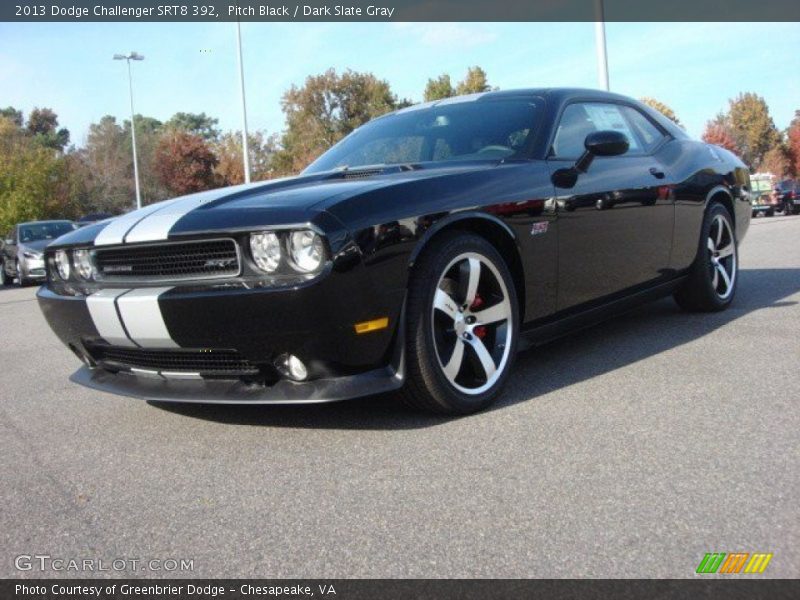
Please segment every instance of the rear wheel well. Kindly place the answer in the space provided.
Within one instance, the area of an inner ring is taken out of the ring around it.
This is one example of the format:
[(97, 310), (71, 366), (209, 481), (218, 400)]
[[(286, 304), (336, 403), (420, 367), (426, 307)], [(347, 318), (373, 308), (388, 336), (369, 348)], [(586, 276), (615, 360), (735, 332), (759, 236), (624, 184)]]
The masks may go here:
[(735, 232), (736, 226), (736, 217), (733, 202), (730, 196), (724, 191), (720, 190), (713, 194), (709, 199), (707, 205), (707, 209), (715, 202), (723, 205), (730, 214)]
[[(482, 218), (469, 218), (455, 221), (441, 228), (425, 242), (425, 246), (445, 232), (464, 231), (479, 235), (491, 243), (504, 259), (513, 277), (518, 302), (520, 322), (524, 322), (525, 304), (525, 277), (521, 258), (514, 239), (504, 227), (492, 221)], [(426, 248), (422, 247), (420, 253), (424, 252)]]

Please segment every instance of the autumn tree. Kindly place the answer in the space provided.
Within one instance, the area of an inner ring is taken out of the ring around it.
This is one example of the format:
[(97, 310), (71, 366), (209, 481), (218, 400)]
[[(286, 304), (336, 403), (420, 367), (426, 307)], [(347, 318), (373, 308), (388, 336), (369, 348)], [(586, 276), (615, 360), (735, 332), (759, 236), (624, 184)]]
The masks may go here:
[[(244, 169), (243, 165), (241, 132), (228, 132), (221, 135), (211, 148), (219, 161), (215, 171), (225, 185), (239, 184), (244, 182)], [(248, 134), (248, 148), (250, 161), (251, 181), (257, 181), (271, 178), (273, 173), (272, 160), (277, 148), (277, 134), (267, 135), (261, 132), (257, 132)]]
[(465, 78), (456, 85), (456, 94), (461, 95), (485, 92), (493, 89), (488, 84), (486, 72), (479, 66), (469, 67)]
[(220, 131), (217, 127), (219, 119), (208, 116), (203, 112), (198, 114), (196, 113), (178, 112), (169, 119), (164, 125), (168, 128), (176, 128), (199, 136), (207, 141), (212, 141), (217, 139), (220, 135)]
[(161, 137), (155, 149), (154, 171), (160, 182), (174, 195), (183, 195), (219, 187), (221, 182), (215, 171), (219, 161), (205, 140), (197, 135), (178, 130), (168, 130)]
[[(140, 188), (143, 206), (152, 203), (171, 197), (172, 193), (161, 181), (156, 172), (156, 149), (166, 131), (164, 124), (157, 119), (139, 114), (135, 114), (137, 152), (140, 180)], [(123, 129), (126, 147), (130, 153), (130, 163), (132, 171), (132, 137), (130, 120), (125, 119), (123, 123)]]
[(789, 152), (789, 156), (792, 163), (793, 172), (797, 175), (800, 175), (800, 110), (797, 110), (793, 119), (787, 131), (787, 143)]
[(27, 130), (34, 138), (45, 146), (54, 149), (63, 151), (69, 142), (70, 136), (69, 131), (65, 128), (58, 128), (58, 118), (55, 112), (49, 108), (34, 108), (29, 115), (26, 126)]
[(425, 102), (448, 98), (456, 95), (456, 91), (452, 85), (450, 77), (448, 74), (443, 74), (435, 79), (428, 79), (424, 92), (424, 100)]
[(644, 97), (639, 100), (644, 104), (659, 112), (679, 126), (684, 127), (671, 107), (651, 97)]
[(779, 179), (789, 177), (794, 175), (794, 170), (788, 147), (784, 143), (779, 143), (765, 153), (759, 170), (766, 173), (770, 173)]
[(720, 114), (714, 119), (707, 122), (702, 137), (703, 141), (722, 147), (738, 155), (742, 154), (731, 132), (727, 118), (724, 114)]
[(730, 132), (740, 150), (743, 161), (755, 170), (760, 169), (765, 155), (769, 150), (780, 142), (780, 135), (771, 117), (765, 99), (753, 93), (745, 93), (740, 95), (735, 99), (731, 100), (727, 117), (730, 127)]
[(281, 140), (281, 149), (276, 153), (274, 163), (276, 170), (281, 173), (299, 172), (330, 147), (363, 123), (398, 107), (398, 101), (387, 82), (379, 79), (370, 73), (361, 73), (348, 70), (339, 75), (333, 68), (324, 73), (308, 77), (302, 87), (292, 86), (283, 96), (281, 105), (286, 116), (287, 128)]

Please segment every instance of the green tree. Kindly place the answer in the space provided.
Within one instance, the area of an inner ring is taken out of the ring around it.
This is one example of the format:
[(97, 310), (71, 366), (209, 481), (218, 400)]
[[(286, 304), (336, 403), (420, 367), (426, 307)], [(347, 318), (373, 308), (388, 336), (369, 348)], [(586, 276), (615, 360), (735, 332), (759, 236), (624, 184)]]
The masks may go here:
[(740, 150), (743, 161), (755, 170), (759, 169), (766, 153), (780, 142), (780, 135), (769, 113), (768, 106), (763, 98), (753, 93), (745, 93), (730, 101), (728, 116), (731, 134)]
[(80, 152), (82, 161), (86, 168), (85, 174), (89, 204), (94, 212), (106, 212), (117, 214), (128, 210), (135, 205), (135, 196), (133, 176), (132, 153), (130, 142), (123, 127), (119, 125), (113, 116), (106, 115), (98, 122), (90, 125), (85, 147)]
[(29, 133), (38, 141), (47, 147), (63, 151), (66, 146), (69, 142), (70, 136), (69, 131), (65, 128), (58, 128), (58, 118), (55, 112), (49, 108), (34, 108), (29, 115), (26, 127)]
[(450, 75), (446, 74), (443, 74), (435, 79), (428, 79), (424, 92), (424, 102), (433, 101), (451, 97), (456, 95), (456, 92), (451, 83)]
[(641, 102), (659, 112), (679, 126), (684, 127), (671, 107), (651, 97), (644, 97), (640, 99)]
[(461, 95), (485, 92), (493, 89), (488, 84), (486, 72), (479, 66), (469, 67), (465, 78), (456, 85), (456, 94)]
[(70, 170), (73, 155), (66, 156), (43, 145), (33, 137), (25, 133), (13, 119), (0, 116), (0, 232), (6, 233), (14, 224), (22, 221), (49, 218), (76, 217), (80, 208), (77, 203), (79, 183)]
[(177, 128), (199, 136), (207, 141), (214, 141), (219, 137), (220, 131), (217, 127), (218, 123), (218, 119), (206, 115), (205, 112), (197, 113), (178, 112), (169, 119), (164, 125), (168, 128)]
[(3, 109), (0, 109), (0, 117), (4, 117), (8, 119), (18, 127), (23, 127), (23, 114), (21, 110), (18, 110), (11, 106), (9, 106)]
[(287, 128), (281, 139), (281, 148), (275, 155), (274, 166), (277, 173), (293, 173), (303, 169), (326, 150), (356, 128), (371, 119), (394, 109), (399, 105), (387, 82), (379, 79), (370, 73), (361, 73), (348, 70), (339, 75), (333, 68), (321, 74), (308, 77), (302, 87), (292, 86), (282, 97), (282, 108), (286, 116)]

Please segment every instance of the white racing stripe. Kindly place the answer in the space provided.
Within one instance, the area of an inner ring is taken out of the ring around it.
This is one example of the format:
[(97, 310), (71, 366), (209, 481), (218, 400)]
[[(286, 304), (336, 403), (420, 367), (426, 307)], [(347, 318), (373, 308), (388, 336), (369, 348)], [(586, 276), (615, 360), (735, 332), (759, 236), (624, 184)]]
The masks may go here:
[[(125, 243), (133, 243), (166, 240), (171, 229), (179, 219), (202, 205), (217, 199), (222, 195), (219, 189), (207, 191), (180, 198), (163, 209), (147, 217), (132, 227), (125, 237)], [(226, 189), (226, 194), (231, 192)]]
[(105, 289), (88, 296), (86, 301), (91, 317), (98, 332), (103, 339), (110, 344), (120, 346), (135, 347), (134, 343), (128, 337), (120, 320), (115, 303), (116, 299), (130, 290), (124, 289)]
[(119, 311), (129, 336), (139, 345), (145, 348), (178, 348), (179, 346), (171, 337), (165, 323), (159, 307), (158, 300), (160, 295), (172, 289), (170, 286), (160, 288), (145, 288), (135, 289), (120, 297), (117, 301)]
[(94, 242), (95, 246), (119, 244), (123, 243), (127, 232), (139, 222), (156, 212), (167, 208), (173, 201), (167, 201), (145, 207), (139, 210), (118, 217), (110, 222), (95, 238)]

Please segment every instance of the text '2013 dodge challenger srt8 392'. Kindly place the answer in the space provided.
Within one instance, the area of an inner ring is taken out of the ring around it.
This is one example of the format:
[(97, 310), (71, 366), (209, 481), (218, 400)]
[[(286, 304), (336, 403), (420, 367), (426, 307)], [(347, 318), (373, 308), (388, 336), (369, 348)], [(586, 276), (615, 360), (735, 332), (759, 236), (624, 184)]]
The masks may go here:
[(521, 339), (537, 344), (649, 299), (671, 294), (686, 310), (723, 310), (733, 299), (737, 282), (737, 245), (750, 225), (749, 176), (744, 163), (726, 150), (694, 140), (662, 115), (631, 99), (605, 92), (571, 89), (534, 89), (477, 94), (409, 107), (370, 121), (343, 139), (296, 177), (210, 191), (167, 201), (67, 234), (47, 248), (48, 283), (38, 292), (40, 305), (55, 334), (85, 363), (72, 380), (97, 389), (146, 399), (201, 402), (269, 403), (330, 401), (399, 389), (412, 406), (445, 413), (470, 413), (493, 402), (508, 377)]

